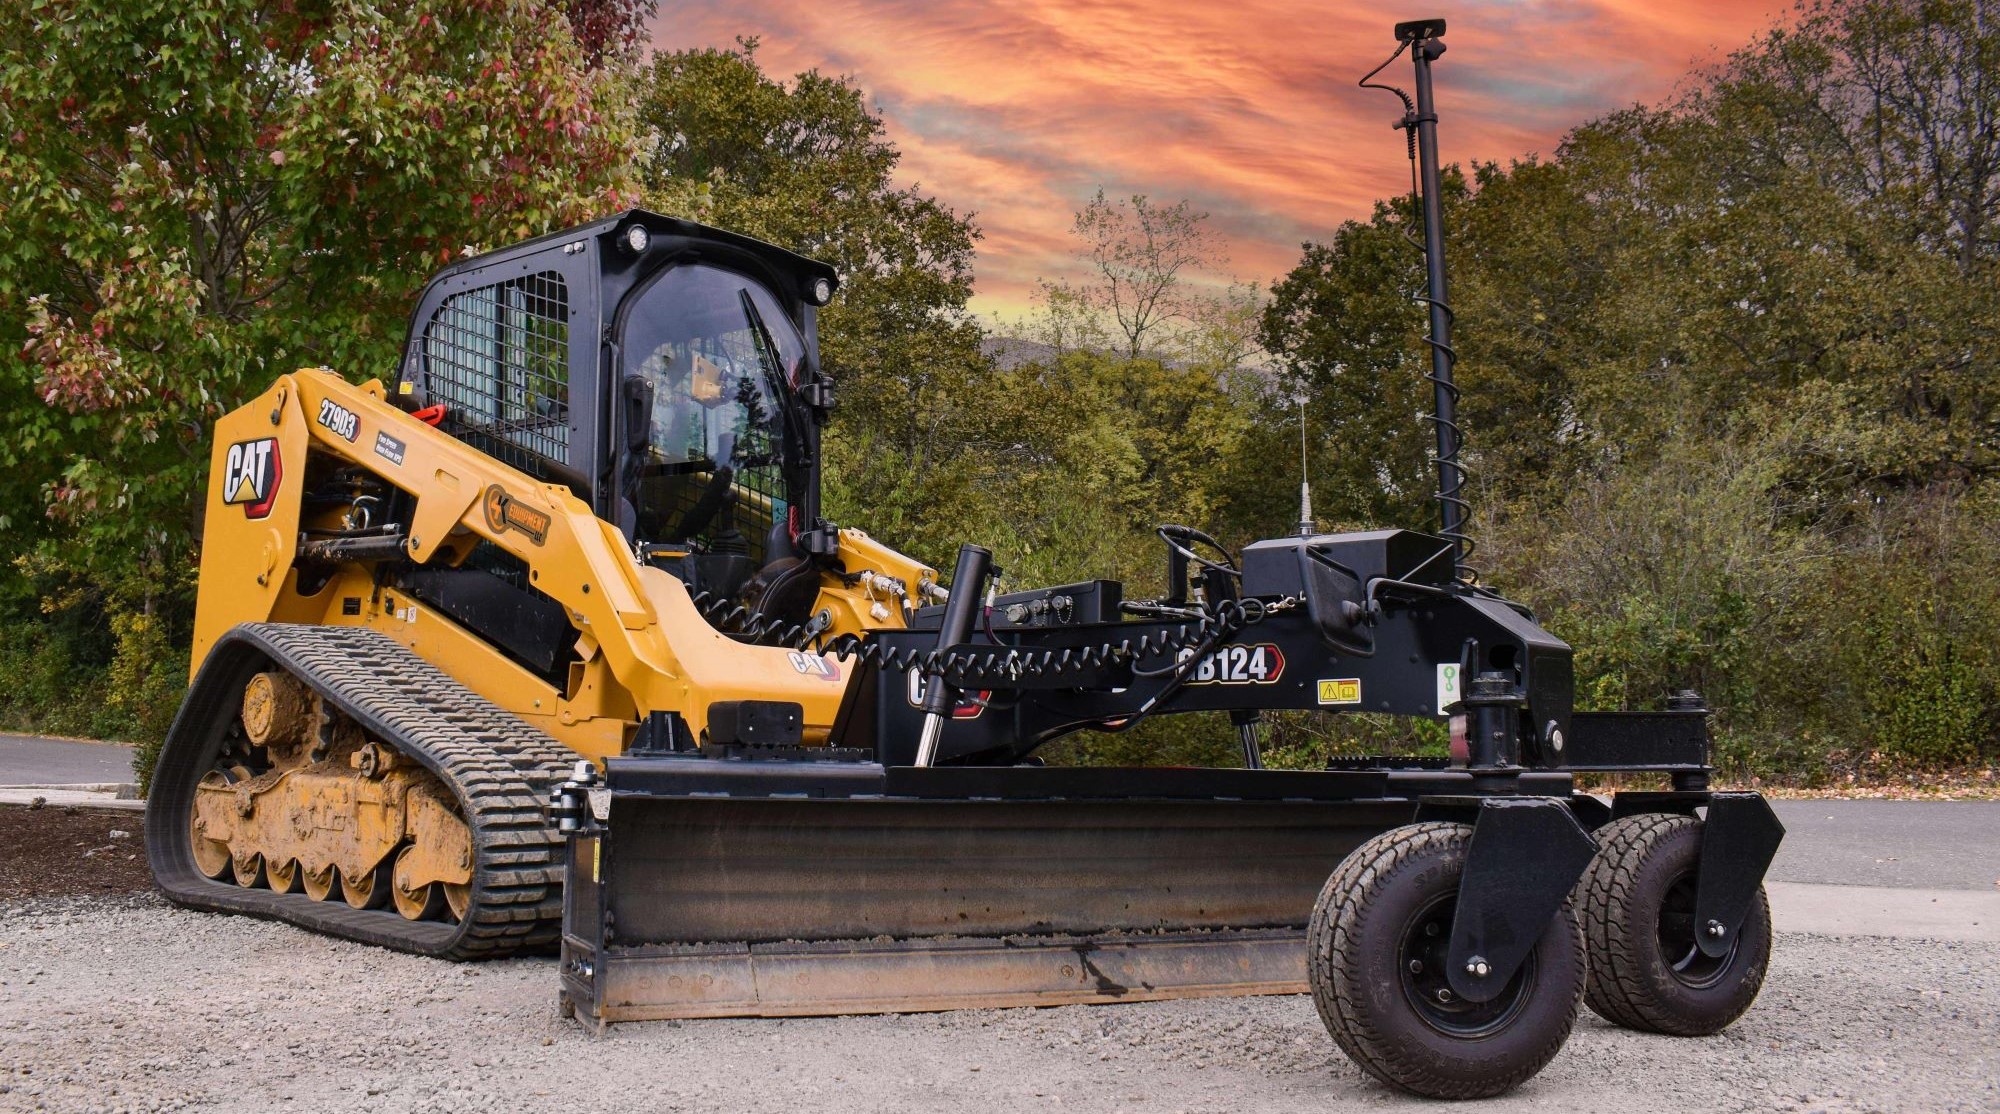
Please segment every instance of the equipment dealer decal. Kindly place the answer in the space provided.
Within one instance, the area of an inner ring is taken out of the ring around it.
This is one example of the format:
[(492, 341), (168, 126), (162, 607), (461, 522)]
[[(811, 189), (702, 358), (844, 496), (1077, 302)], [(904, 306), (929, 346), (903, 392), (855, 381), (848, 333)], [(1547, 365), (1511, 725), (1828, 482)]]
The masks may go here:
[(248, 519), (257, 520), (266, 518), (272, 510), (282, 477), (282, 465), (277, 438), (264, 438), (257, 440), (233, 443), (228, 447), (224, 464), (222, 487), (225, 505), (242, 505)]
[(496, 535), (512, 529), (525, 534), (537, 545), (545, 544), (551, 520), (550, 514), (525, 505), (505, 491), (501, 485), (495, 484), (488, 487), (482, 499), (486, 523)]

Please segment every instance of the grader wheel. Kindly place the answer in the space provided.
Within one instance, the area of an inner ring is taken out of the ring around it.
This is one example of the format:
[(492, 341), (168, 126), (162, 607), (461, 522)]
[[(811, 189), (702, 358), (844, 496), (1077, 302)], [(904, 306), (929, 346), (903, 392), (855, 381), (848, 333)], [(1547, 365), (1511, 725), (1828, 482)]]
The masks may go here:
[(1768, 965), (1772, 936), (1768, 899), (1759, 890), (1730, 949), (1720, 957), (1707, 957), (1696, 944), (1695, 899), (1705, 824), (1692, 816), (1642, 813), (1612, 822), (1598, 831), (1601, 849), (1577, 887), (1576, 897), (1589, 950), (1588, 1004), (1598, 1015), (1624, 1028), (1681, 1036), (1702, 1036), (1720, 1031), (1746, 1012), (1759, 994)]
[(1535, 1075), (1559, 1052), (1570, 1033), (1585, 990), (1586, 958), (1583, 935), (1566, 901), (1502, 993), (1488, 1003), (1470, 1003), (1452, 994), (1442, 966), (1473, 829), (1465, 824), (1424, 822), (1391, 829), (1358, 847), (1335, 869), (1315, 905), (1309, 929), (1308, 974), (1315, 1004), (1335, 1041), (1361, 1067), (1384, 1082), (1424, 1097), (1459, 1100), (1497, 1096)]

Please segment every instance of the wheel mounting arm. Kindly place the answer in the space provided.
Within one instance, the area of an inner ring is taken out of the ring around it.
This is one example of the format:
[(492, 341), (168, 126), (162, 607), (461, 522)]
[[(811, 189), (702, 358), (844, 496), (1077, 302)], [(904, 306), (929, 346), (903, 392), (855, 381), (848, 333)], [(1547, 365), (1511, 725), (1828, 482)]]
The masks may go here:
[(1712, 794), (1703, 826), (1703, 839), (1695, 901), (1696, 943), (1701, 953), (1712, 958), (1723, 956), (1731, 949), (1784, 835), (1784, 827), (1761, 794), (1750, 792), (1720, 792)]
[(1596, 853), (1596, 845), (1563, 802), (1552, 798), (1426, 798), (1420, 805), (1418, 820), (1471, 812), (1474, 827), (1458, 892), (1446, 962), (1450, 990), (1475, 1004), (1491, 1001), (1504, 991)]

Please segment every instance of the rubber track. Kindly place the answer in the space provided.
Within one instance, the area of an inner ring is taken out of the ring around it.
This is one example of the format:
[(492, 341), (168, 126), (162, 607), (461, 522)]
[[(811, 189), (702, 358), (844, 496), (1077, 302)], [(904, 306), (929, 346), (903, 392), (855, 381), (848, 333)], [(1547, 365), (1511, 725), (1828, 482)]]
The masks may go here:
[[(186, 809), (161, 808), (160, 832), (149, 804), (149, 852), (161, 889), (178, 904), (279, 919), (334, 935), (440, 958), (481, 960), (548, 948), (560, 935), (564, 842), (545, 816), (545, 795), (577, 757), (553, 739), (480, 697), (384, 634), (361, 628), (246, 623), (232, 630), (210, 655), (169, 738), (161, 764), (187, 768), (187, 748), (213, 747), (220, 736), (213, 722), (197, 722), (203, 717), (232, 717), (246, 666), (244, 650), (252, 649), (315, 689), (355, 719), (369, 736), (388, 743), (438, 776), (453, 793), (472, 829), (475, 856), (470, 908), (461, 924), (407, 921), (392, 909), (357, 911), (343, 904), (218, 883), (169, 861), (178, 847), (186, 857)], [(203, 687), (212, 666), (224, 675), (211, 684)], [(183, 774), (178, 790), (191, 793), (192, 780)]]
[[(1614, 923), (1627, 919), (1626, 910), (1634, 900), (1635, 872), (1665, 837), (1682, 828), (1701, 826), (1697, 819), (1683, 815), (1654, 813), (1626, 817), (1605, 826), (1596, 833), (1602, 847), (1578, 885), (1575, 898), (1585, 935), (1590, 965), (1585, 1002), (1604, 1019), (1626, 1028), (1673, 1035), (1705, 1035), (1709, 1028), (1690, 1028), (1685, 1019), (1658, 1006), (1641, 973), (1652, 960), (1635, 949), (1640, 943), (1614, 930)], [(1768, 899), (1760, 888), (1757, 897), (1768, 923)], [(1762, 966), (1755, 977), (1761, 987)]]
[(1308, 933), (1309, 980), (1316, 1009), (1339, 1047), (1355, 1062), (1380, 1080), (1435, 1098), (1483, 1098), (1509, 1090), (1536, 1074), (1567, 1040), (1574, 1022), (1564, 1025), (1531, 1067), (1508, 1077), (1472, 1083), (1432, 1073), (1398, 1041), (1368, 1025), (1364, 1008), (1357, 1001), (1363, 991), (1356, 977), (1397, 978), (1396, 972), (1351, 972), (1340, 959), (1355, 947), (1351, 937), (1367, 910), (1379, 882), (1411, 858), (1442, 845), (1457, 851), (1462, 863), (1474, 829), (1465, 823), (1426, 822), (1401, 826), (1374, 839), (1343, 860), (1328, 881), (1315, 907)]

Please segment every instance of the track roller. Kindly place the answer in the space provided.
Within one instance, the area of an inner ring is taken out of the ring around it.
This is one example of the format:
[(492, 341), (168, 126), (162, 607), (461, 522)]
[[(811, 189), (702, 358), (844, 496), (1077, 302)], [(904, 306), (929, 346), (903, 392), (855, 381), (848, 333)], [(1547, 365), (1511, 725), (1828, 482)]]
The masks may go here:
[(231, 861), (232, 875), (237, 885), (246, 889), (259, 887), (265, 883), (264, 858), (261, 854), (252, 852), (246, 855), (234, 856)]
[(376, 868), (359, 872), (354, 877), (341, 872), (341, 887), (345, 901), (352, 908), (363, 910), (379, 909), (389, 904), (392, 885), (386, 880), (387, 868)]
[(1709, 1035), (1724, 1028), (1750, 1008), (1761, 988), (1773, 939), (1768, 902), (1760, 887), (1730, 948), (1721, 956), (1709, 957), (1698, 947), (1695, 908), (1704, 823), (1692, 816), (1654, 813), (1626, 817), (1603, 826), (1597, 833), (1600, 848), (1574, 894), (1589, 949), (1590, 973), (1586, 1002), (1603, 1018), (1626, 1028), (1682, 1036)]
[(265, 866), (267, 886), (275, 893), (285, 894), (298, 892), (300, 868), (297, 859), (289, 859), (280, 865), (267, 859)]
[(1444, 967), (1472, 825), (1429, 821), (1395, 828), (1368, 841), (1341, 861), (1317, 899), (1308, 931), (1308, 976), (1316, 1007), (1337, 1044), (1366, 1071), (1392, 1086), (1431, 1098), (1470, 1099), (1504, 1094), (1538, 1072), (1559, 1052), (1574, 1024), (1585, 985), (1585, 944), (1567, 901), (1506, 987), (1493, 1000), (1474, 1004), (1453, 994)]
[(317, 871), (301, 870), (301, 884), (303, 893), (311, 900), (321, 902), (329, 900), (337, 889), (337, 873), (335, 867), (328, 865)]
[(398, 853), (392, 871), (390, 892), (397, 911), (407, 920), (435, 920), (445, 909), (444, 884), (435, 882), (413, 883), (411, 879), (411, 860), (416, 848), (406, 846)]

